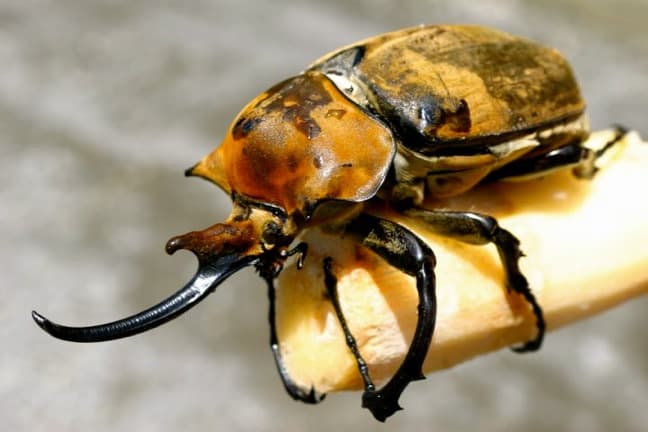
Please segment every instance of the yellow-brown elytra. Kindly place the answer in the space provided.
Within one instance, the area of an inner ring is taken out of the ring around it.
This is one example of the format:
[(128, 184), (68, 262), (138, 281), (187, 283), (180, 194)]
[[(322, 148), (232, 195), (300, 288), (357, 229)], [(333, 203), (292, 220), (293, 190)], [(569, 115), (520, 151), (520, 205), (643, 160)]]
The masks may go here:
[(249, 103), (235, 119), (220, 146), (187, 171), (187, 175), (205, 177), (231, 195), (234, 210), (226, 222), (170, 239), (166, 252), (187, 249), (196, 254), (200, 265), (194, 278), (176, 294), (145, 311), (112, 323), (87, 327), (59, 326), (33, 311), (35, 322), (54, 337), (77, 342), (103, 341), (137, 334), (172, 319), (194, 306), (235, 271), (253, 265), (267, 284), (270, 297), (271, 346), (283, 384), (292, 398), (315, 404), (323, 397), (296, 385), (284, 367), (274, 321), (274, 280), (289, 257), (296, 254), (299, 263), (307, 258), (307, 244), (295, 240), (303, 231), (316, 226), (351, 239), (379, 255), (396, 269), (415, 277), (419, 299), (417, 324), (407, 355), (395, 375), (377, 390), (347, 325), (338, 300), (334, 264), (329, 257), (322, 262), (326, 288), (364, 382), (363, 404), (381, 422), (399, 409), (398, 399), (410, 381), (424, 378), (421, 369), (435, 328), (435, 257), (429, 246), (403, 226), (371, 214), (366, 203), (380, 201), (405, 214), (421, 219), (430, 230), (460, 241), (478, 245), (495, 244), (505, 272), (506, 288), (523, 295), (535, 315), (538, 331), (534, 339), (513, 350), (528, 351), (540, 348), (545, 328), (542, 311), (517, 263), (522, 254), (517, 238), (487, 215), (470, 212), (421, 209), (420, 204), (425, 196), (442, 197), (457, 195), (484, 181), (521, 179), (540, 176), (557, 169), (572, 169), (575, 176), (589, 179), (596, 171), (598, 158), (616, 142), (596, 151), (583, 145), (589, 134), (582, 97), (569, 65), (557, 51), (505, 33), (476, 26), (420, 26), (378, 36), (337, 50), (315, 62), (305, 72), (279, 83)]

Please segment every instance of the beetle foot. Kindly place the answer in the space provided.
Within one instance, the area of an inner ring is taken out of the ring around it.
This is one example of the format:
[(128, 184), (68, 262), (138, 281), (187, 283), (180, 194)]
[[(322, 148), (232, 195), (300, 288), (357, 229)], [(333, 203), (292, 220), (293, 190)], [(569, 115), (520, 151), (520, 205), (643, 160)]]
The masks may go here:
[(542, 338), (535, 338), (534, 340), (528, 341), (522, 345), (518, 346), (514, 346), (510, 348), (513, 352), (518, 353), (524, 353), (538, 351), (542, 344)]
[(369, 409), (375, 418), (379, 421), (384, 422), (389, 417), (398, 411), (403, 409), (398, 403), (399, 394), (391, 391), (384, 391), (384, 389), (374, 390), (365, 391), (362, 396), (362, 407)]
[(546, 325), (543, 312), (536, 299), (529, 287), (526, 278), (521, 273), (516, 277), (512, 277), (513, 281), (519, 280), (521, 282), (517, 284), (516, 283), (514, 291), (522, 295), (525, 299), (527, 303), (531, 308), (536, 319), (536, 326), (537, 332), (534, 338), (518, 346), (511, 347), (512, 352), (520, 353), (533, 352), (539, 350), (543, 342)]
[(295, 384), (285, 382), (285, 387), (287, 392), (292, 399), (305, 403), (310, 404), (317, 404), (323, 401), (326, 397), (326, 393), (322, 393), (318, 394), (312, 386), (308, 392), (307, 392)]
[[(539, 350), (543, 341), (546, 328), (546, 324), (543, 312), (536, 299), (527, 284), (521, 286), (527, 289), (516, 289), (516, 292), (520, 293), (531, 307), (536, 320), (536, 326), (537, 332), (534, 338), (518, 346), (514, 346), (510, 348), (513, 352), (520, 353), (533, 352)], [(525, 283), (527, 278), (522, 277)]]

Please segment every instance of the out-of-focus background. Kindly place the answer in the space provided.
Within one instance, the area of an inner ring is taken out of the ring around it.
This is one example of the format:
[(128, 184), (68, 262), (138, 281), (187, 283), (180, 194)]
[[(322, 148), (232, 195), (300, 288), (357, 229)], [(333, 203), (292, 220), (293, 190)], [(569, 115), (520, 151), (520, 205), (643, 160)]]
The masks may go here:
[[(223, 193), (201, 180), (183, 178), (182, 172), (218, 144), (234, 114), (256, 94), (334, 48), (379, 33), (421, 23), (458, 22), (493, 26), (558, 47), (572, 62), (586, 96), (594, 128), (603, 128), (616, 121), (648, 135), (648, 2), (644, 0), (477, 1), (365, 0), (247, 2), (243, 1), (4, 1), (0, 5), (0, 394), (0, 421), (4, 430), (101, 431), (253, 430), (257, 431), (412, 430), (640, 431), (648, 426), (648, 299), (644, 298), (590, 320), (549, 335), (541, 353), (521, 357), (504, 350), (435, 375), (408, 388), (401, 402), (407, 408), (382, 426), (360, 407), (360, 393), (332, 394), (318, 407), (294, 402), (283, 392), (268, 346), (266, 289), (250, 270), (234, 277), (205, 302), (178, 320), (143, 335), (110, 343), (84, 345), (61, 342), (46, 335), (30, 321), (32, 307), (57, 321), (79, 325), (115, 319), (140, 310), (179, 288), (194, 273), (195, 261), (189, 253), (167, 258), (162, 247), (169, 236), (204, 227), (226, 218), (230, 207)], [(628, 196), (645, 200), (644, 185), (628, 185)]]

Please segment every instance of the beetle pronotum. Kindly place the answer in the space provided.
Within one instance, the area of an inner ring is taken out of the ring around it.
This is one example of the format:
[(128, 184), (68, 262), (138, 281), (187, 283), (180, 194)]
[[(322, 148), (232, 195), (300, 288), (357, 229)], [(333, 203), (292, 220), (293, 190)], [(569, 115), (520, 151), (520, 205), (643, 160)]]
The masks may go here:
[[(435, 282), (435, 257), (429, 245), (405, 227), (371, 213), (371, 206), (380, 202), (405, 215), (417, 218), (431, 231), (468, 244), (495, 244), (504, 269), (506, 289), (522, 295), (536, 318), (537, 335), (514, 351), (538, 350), (546, 328), (542, 311), (517, 263), (522, 255), (517, 238), (490, 216), (467, 211), (430, 210), (419, 207), (424, 197), (456, 196), (486, 181), (521, 179), (540, 176), (559, 169), (571, 169), (576, 177), (589, 178), (598, 170), (597, 161), (625, 132), (619, 128), (615, 139), (601, 149), (590, 149), (584, 143), (589, 133), (582, 97), (569, 65), (557, 51), (505, 33), (478, 26), (420, 26), (382, 35), (340, 49), (313, 63), (307, 70), (270, 88), (247, 105), (235, 119), (220, 146), (185, 173), (212, 181), (231, 196), (234, 209), (226, 222), (170, 239), (166, 248), (169, 253), (188, 248), (199, 258), (198, 272), (186, 286), (166, 300), (138, 314), (111, 323), (87, 327), (59, 326), (33, 311), (35, 322), (54, 337), (77, 342), (103, 341), (137, 334), (172, 319), (194, 306), (234, 272), (253, 265), (268, 286), (274, 318), (274, 281), (287, 259), (295, 254), (300, 263), (307, 258), (308, 244), (299, 241), (299, 235), (314, 226), (348, 238), (375, 253), (398, 270), (415, 277), (419, 300), (417, 323), (407, 355), (395, 375), (378, 390), (347, 326), (338, 297), (334, 262), (329, 256), (322, 260), (326, 289), (364, 382), (363, 405), (381, 422), (399, 409), (398, 399), (410, 381), (424, 378), (421, 368), (433, 335), (436, 313)], [(312, 390), (297, 386), (284, 367), (274, 322), (271, 318), (271, 346), (284, 385), (292, 397), (312, 404), (322, 399)]]

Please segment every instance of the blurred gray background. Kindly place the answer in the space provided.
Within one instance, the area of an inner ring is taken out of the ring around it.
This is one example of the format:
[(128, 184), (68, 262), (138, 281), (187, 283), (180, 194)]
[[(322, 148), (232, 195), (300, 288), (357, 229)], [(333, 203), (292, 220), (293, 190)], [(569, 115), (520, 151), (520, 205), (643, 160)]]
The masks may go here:
[[(371, 35), (421, 23), (459, 22), (487, 24), (558, 47), (572, 62), (586, 96), (595, 129), (617, 121), (648, 135), (648, 1), (640, 0), (496, 1), (492, 0), (292, 1), (89, 1), (3, 0), (0, 4), (0, 318), (0, 420), (3, 430), (104, 431), (184, 431), (478, 430), (640, 431), (648, 429), (648, 299), (644, 298), (593, 319), (549, 335), (541, 353), (521, 357), (503, 350), (412, 385), (401, 400), (406, 409), (382, 425), (360, 408), (360, 393), (331, 394), (320, 406), (307, 406), (290, 400), (281, 386), (268, 348), (266, 289), (250, 270), (238, 275), (188, 315), (147, 334), (111, 343), (83, 345), (60, 342), (43, 334), (28, 315), (32, 307), (56, 320), (71, 324), (89, 324), (116, 318), (140, 310), (179, 288), (194, 273), (195, 261), (187, 252), (168, 258), (162, 248), (169, 237), (225, 219), (230, 207), (223, 193), (201, 180), (183, 178), (182, 172), (218, 144), (234, 114), (256, 94), (334, 48)], [(629, 185), (628, 193), (646, 185)]]

